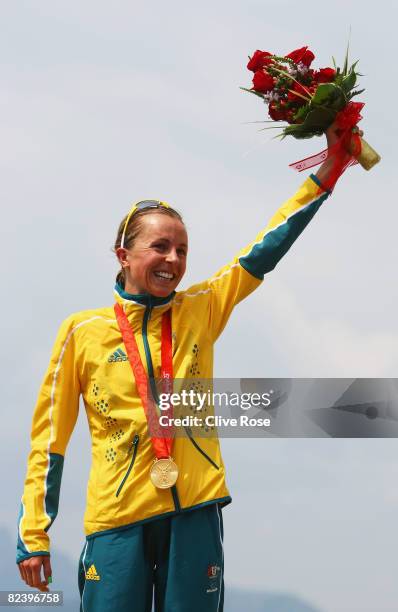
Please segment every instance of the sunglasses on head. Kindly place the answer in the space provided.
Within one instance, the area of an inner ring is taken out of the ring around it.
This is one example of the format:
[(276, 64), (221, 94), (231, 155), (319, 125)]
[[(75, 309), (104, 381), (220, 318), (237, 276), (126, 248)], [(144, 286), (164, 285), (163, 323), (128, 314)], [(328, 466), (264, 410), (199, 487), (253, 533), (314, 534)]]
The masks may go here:
[(131, 218), (136, 212), (141, 211), (146, 209), (167, 208), (171, 208), (168, 204), (164, 202), (156, 200), (144, 200), (138, 202), (133, 205), (128, 215), (127, 216), (122, 235), (120, 247), (124, 249), (124, 244), (125, 236), (128, 224)]

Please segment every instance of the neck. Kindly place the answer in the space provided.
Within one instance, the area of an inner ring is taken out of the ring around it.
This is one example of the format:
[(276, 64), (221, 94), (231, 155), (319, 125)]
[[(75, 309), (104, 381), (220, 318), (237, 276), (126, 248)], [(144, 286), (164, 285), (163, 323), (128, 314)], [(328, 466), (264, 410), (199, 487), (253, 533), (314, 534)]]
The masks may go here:
[(139, 295), (147, 293), (147, 292), (141, 290), (135, 285), (130, 282), (128, 278), (125, 281), (124, 291), (127, 293), (135, 295)]

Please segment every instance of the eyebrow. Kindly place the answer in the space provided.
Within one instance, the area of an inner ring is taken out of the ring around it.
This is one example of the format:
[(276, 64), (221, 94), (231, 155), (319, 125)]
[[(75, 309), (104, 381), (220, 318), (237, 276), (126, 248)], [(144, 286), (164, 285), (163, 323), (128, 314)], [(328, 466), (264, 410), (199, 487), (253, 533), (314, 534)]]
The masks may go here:
[[(151, 244), (152, 243), (159, 241), (163, 241), (162, 240), (167, 242), (171, 242), (168, 238), (164, 237), (160, 237), (156, 238), (154, 238), (151, 240)], [(184, 243), (179, 243), (178, 246), (182, 246), (188, 248), (188, 244)]]

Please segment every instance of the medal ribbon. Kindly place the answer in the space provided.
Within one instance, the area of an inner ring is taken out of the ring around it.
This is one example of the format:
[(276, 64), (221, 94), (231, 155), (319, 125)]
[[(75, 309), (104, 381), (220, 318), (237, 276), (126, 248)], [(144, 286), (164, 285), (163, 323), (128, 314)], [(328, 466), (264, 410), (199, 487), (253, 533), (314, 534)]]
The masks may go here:
[[(146, 418), (154, 452), (157, 459), (167, 458), (171, 457), (173, 438), (173, 427), (160, 426), (156, 406), (156, 402), (151, 392), (147, 375), (141, 359), (133, 330), (121, 305), (116, 303), (114, 308), (118, 324), (126, 349)], [(173, 375), (171, 326), (171, 310), (167, 310), (162, 317), (161, 346), (161, 367), (162, 393), (171, 393), (173, 385), (172, 381)], [(162, 416), (172, 417), (172, 404), (160, 411)]]

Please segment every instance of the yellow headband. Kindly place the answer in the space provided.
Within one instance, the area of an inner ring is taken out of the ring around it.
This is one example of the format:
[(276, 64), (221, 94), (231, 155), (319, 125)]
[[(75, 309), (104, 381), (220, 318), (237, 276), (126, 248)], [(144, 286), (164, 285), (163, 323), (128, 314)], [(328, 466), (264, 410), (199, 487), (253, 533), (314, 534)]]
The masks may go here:
[(170, 205), (165, 202), (157, 200), (144, 200), (135, 203), (130, 210), (127, 216), (122, 235), (120, 247), (125, 249), (124, 244), (125, 236), (128, 224), (132, 216), (138, 211), (152, 208), (154, 209), (162, 207), (166, 208), (170, 208)]

